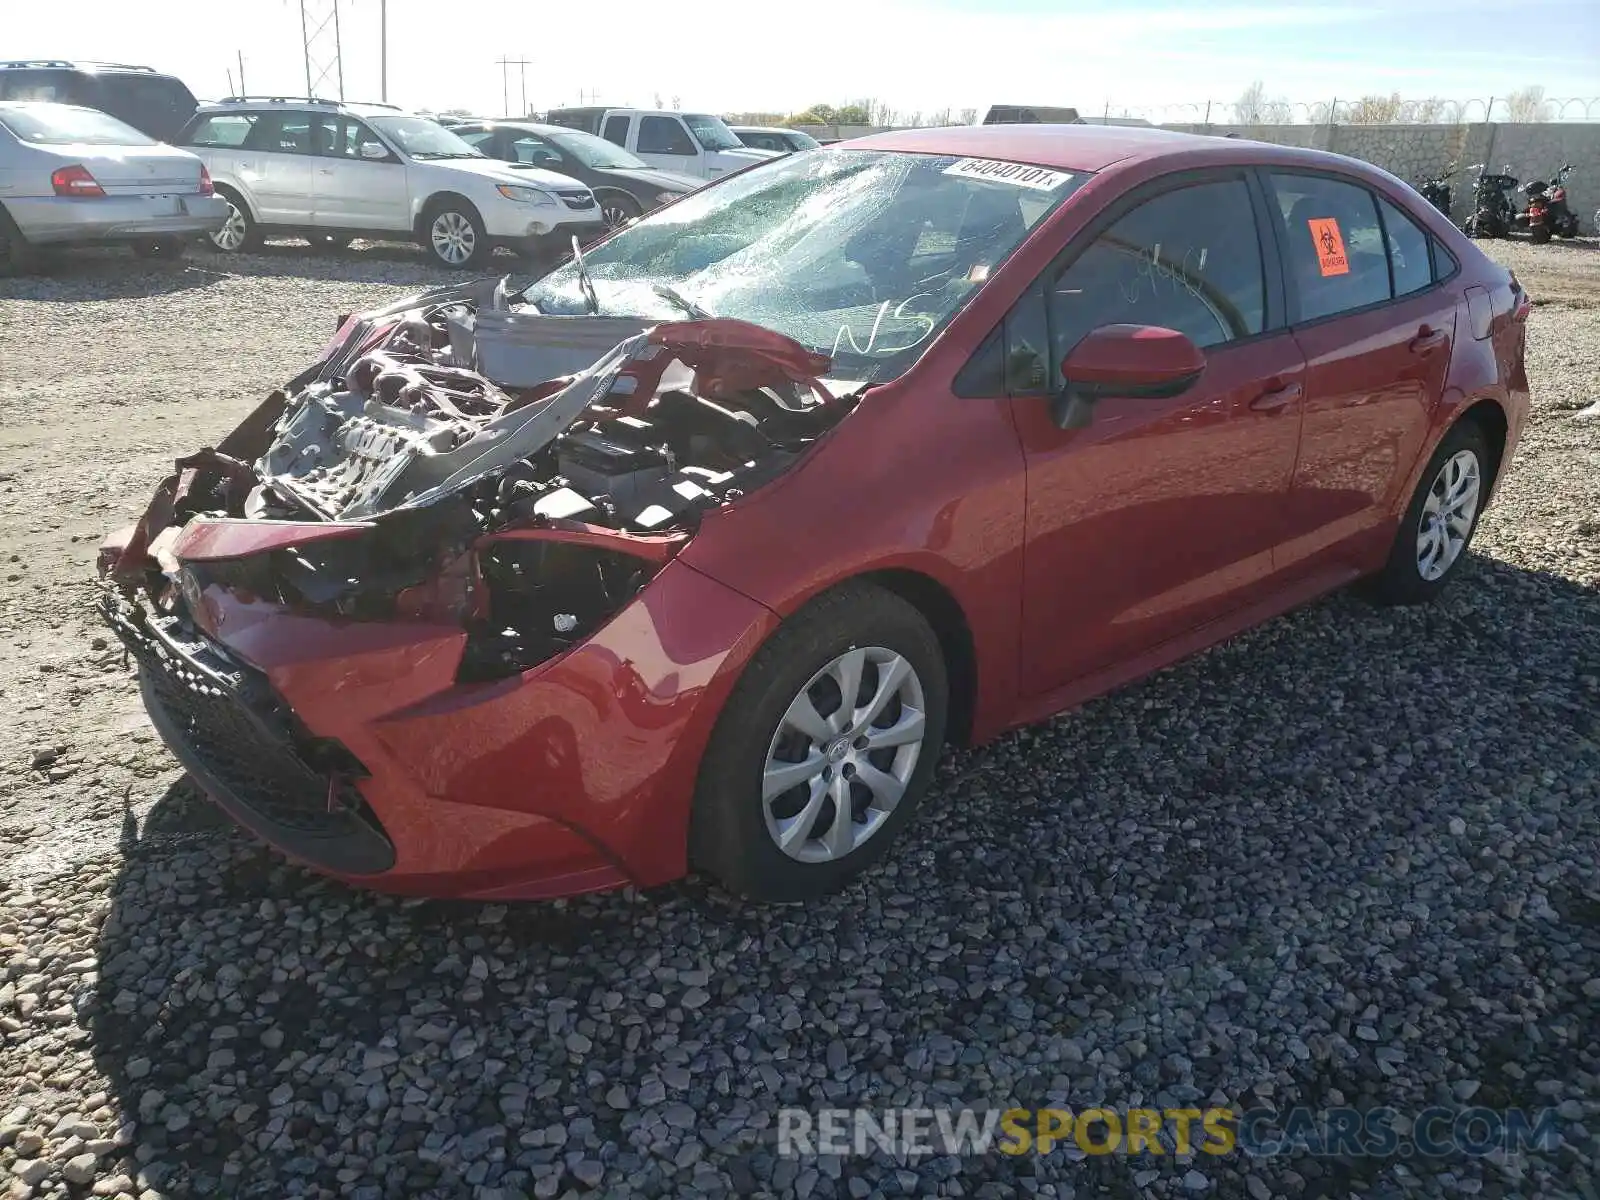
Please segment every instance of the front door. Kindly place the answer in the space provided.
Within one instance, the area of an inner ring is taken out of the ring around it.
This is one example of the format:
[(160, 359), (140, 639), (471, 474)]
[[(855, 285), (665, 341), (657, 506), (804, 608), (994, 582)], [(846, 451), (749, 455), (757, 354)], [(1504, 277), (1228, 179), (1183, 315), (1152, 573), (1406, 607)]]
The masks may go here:
[(1456, 302), (1447, 289), (1435, 286), (1428, 235), (1398, 208), (1352, 180), (1319, 174), (1272, 172), (1268, 178), (1278, 211), (1291, 304), (1295, 304), (1295, 336), (1308, 361), (1302, 442), (1288, 509), (1295, 533), (1278, 552), (1281, 567), (1310, 568), (1332, 557), (1359, 560), (1372, 535), (1386, 523), (1425, 441), (1433, 408), (1441, 399), (1455, 334)]
[(679, 117), (646, 113), (637, 119), (635, 154), (651, 166), (700, 177), (704, 177), (700, 166), (698, 146)]
[(316, 166), (316, 223), (319, 227), (356, 230), (407, 230), (410, 225), (410, 207), (406, 165), (363, 121), (347, 115), (321, 114), (317, 131), (318, 159)]
[[(1206, 369), (1192, 389), (1174, 399), (1104, 399), (1087, 429), (1061, 430), (1053, 423), (1044, 394), (1016, 396), (1013, 413), (1026, 456), (1028, 481), (1021, 668), (1023, 692), (1038, 695), (1133, 658), (1259, 597), (1268, 589), (1299, 437), (1305, 359), (1268, 296), (1263, 261), (1261, 204), (1243, 173), (1179, 181), (1134, 205), (1069, 253), (1069, 265), (1048, 272), (1008, 319), (1009, 369), (1026, 373), (1042, 393), (1060, 379), (1060, 362), (1084, 335), (1103, 324), (1130, 323), (1177, 329), (1205, 350)], [(1048, 345), (1047, 360), (1029, 365), (1031, 349)]]
[(315, 114), (300, 109), (260, 113), (238, 155), (238, 181), (253, 204), (257, 218), (265, 224), (304, 226), (314, 224), (314, 197), (313, 168), (315, 161), (313, 130)]

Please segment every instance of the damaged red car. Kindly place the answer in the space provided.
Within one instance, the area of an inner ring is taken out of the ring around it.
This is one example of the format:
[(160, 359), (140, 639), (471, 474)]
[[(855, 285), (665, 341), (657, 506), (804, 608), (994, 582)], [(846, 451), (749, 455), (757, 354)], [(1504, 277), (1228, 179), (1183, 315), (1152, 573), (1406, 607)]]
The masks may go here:
[(239, 822), (295, 859), (351, 882), (418, 894), (529, 899), (665, 881), (698, 867), (749, 896), (792, 901), (832, 891), (878, 857), (915, 815), (945, 742), (975, 743), (1057, 712), (1350, 582), (1387, 603), (1427, 601), (1452, 580), (1527, 414), (1524, 291), (1403, 183), (1365, 164), (1313, 152), (1129, 128), (1017, 126), (897, 132), (765, 163), (643, 218), (529, 285), (463, 283), (343, 319), (321, 356), (220, 443), (180, 459), (139, 523), (101, 551), (105, 616), (133, 655), (150, 718), (180, 763)]

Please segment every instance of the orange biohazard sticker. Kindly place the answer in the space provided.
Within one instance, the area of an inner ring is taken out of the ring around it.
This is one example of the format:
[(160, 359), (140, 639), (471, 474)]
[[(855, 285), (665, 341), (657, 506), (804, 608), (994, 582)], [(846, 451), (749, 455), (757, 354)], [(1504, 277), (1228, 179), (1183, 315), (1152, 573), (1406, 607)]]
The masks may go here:
[(1321, 275), (1325, 277), (1343, 275), (1349, 273), (1349, 263), (1341, 233), (1337, 221), (1332, 218), (1314, 218), (1307, 221), (1317, 256)]

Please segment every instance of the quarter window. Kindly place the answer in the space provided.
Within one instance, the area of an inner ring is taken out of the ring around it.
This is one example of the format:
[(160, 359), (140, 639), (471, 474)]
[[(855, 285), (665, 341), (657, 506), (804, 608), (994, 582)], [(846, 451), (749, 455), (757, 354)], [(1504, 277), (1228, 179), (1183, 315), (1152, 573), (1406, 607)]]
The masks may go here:
[[(1051, 352), (1051, 379), (1059, 378), (1059, 363), (1086, 334), (1103, 325), (1124, 323), (1166, 327), (1184, 333), (1202, 349), (1259, 333), (1264, 329), (1265, 292), (1260, 248), (1249, 189), (1241, 179), (1180, 186), (1143, 203), (1106, 228), (1045, 290)], [(1012, 346), (1006, 369), (1013, 384), (1039, 374), (1019, 362)]]
[(696, 154), (695, 146), (682, 126), (676, 118), (651, 115), (641, 119), (636, 152), (689, 156)]
[(1415, 223), (1393, 204), (1380, 197), (1379, 203), (1386, 235), (1395, 296), (1404, 296), (1427, 288), (1432, 282), (1428, 237)]
[(1270, 176), (1285, 234), (1287, 273), (1298, 297), (1300, 321), (1309, 321), (1350, 311), (1388, 300), (1391, 295), (1390, 266), (1374, 197), (1365, 187), (1321, 176), (1275, 173)]
[(256, 120), (255, 114), (246, 113), (211, 115), (200, 120), (187, 140), (187, 145), (218, 148), (237, 148), (243, 146)]

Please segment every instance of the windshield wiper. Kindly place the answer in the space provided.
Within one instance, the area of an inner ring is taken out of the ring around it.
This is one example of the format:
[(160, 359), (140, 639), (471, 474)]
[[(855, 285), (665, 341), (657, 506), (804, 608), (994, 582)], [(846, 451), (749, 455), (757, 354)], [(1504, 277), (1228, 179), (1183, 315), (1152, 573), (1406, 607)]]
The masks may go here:
[(601, 307), (592, 281), (588, 273), (579, 241), (575, 234), (571, 239), (575, 266), (580, 287), (583, 292), (589, 315), (598, 315)]
[(658, 283), (651, 286), (654, 293), (695, 319), (704, 320), (714, 319), (714, 314), (696, 302), (684, 296), (670, 285)]

